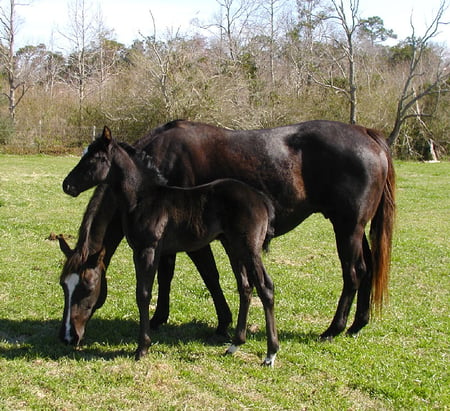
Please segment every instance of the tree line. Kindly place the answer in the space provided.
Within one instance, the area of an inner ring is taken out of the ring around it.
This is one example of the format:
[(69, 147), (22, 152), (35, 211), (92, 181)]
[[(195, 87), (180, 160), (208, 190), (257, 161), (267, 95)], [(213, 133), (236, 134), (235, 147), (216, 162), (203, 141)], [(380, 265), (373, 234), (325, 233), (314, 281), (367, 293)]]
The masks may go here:
[(71, 46), (68, 53), (56, 52), (44, 44), (30, 45), (16, 49), (15, 37), (19, 29), (20, 7), (27, 7), (15, 0), (0, 1), (0, 81), (2, 92), (0, 103), (0, 149), (20, 151), (66, 151), (85, 145), (102, 126), (107, 124), (120, 139), (134, 141), (156, 126), (176, 118), (196, 120), (232, 128), (265, 128), (314, 119), (328, 119), (361, 124), (384, 131), (395, 154), (402, 158), (436, 159), (449, 153), (449, 69), (448, 48), (435, 42), (447, 5), (444, 0), (426, 30), (418, 34), (412, 22), (410, 37), (387, 46), (386, 41), (397, 38), (378, 16), (361, 16), (358, 0), (217, 0), (217, 13), (208, 21), (195, 21), (191, 32), (158, 31), (157, 22), (149, 12), (150, 30), (128, 45), (115, 41), (113, 29), (107, 28), (89, 0), (70, 0), (68, 11), (70, 24), (64, 32), (65, 42)]

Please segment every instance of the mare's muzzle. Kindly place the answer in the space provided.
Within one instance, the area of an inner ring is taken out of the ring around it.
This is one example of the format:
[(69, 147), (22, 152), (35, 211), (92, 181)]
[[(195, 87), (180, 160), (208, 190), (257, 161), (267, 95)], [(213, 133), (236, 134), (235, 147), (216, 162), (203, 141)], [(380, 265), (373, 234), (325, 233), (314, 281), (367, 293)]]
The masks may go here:
[(77, 334), (75, 329), (76, 328), (71, 325), (69, 330), (67, 330), (66, 325), (67, 324), (63, 324), (60, 329), (59, 336), (61, 342), (67, 345), (69, 345), (78, 346), (81, 340), (81, 339)]

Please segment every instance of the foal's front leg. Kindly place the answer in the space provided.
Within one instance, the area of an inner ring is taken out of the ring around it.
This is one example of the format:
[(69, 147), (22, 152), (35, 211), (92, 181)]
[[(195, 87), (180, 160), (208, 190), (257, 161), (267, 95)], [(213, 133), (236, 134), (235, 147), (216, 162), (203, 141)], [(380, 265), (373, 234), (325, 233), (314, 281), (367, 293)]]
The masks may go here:
[(140, 250), (135, 250), (133, 255), (136, 273), (136, 299), (139, 311), (139, 322), (140, 320), (139, 330), (138, 347), (135, 353), (135, 359), (138, 360), (147, 354), (151, 342), (150, 333), (149, 310), (149, 306), (152, 292), (152, 288), (155, 276), (158, 259), (156, 257), (156, 253), (154, 248), (150, 247)]
[(161, 256), (159, 260), (157, 275), (158, 283), (158, 296), (156, 309), (152, 318), (150, 321), (150, 327), (155, 330), (162, 324), (168, 322), (170, 302), (170, 294), (171, 284), (174, 274), (176, 255), (175, 254)]

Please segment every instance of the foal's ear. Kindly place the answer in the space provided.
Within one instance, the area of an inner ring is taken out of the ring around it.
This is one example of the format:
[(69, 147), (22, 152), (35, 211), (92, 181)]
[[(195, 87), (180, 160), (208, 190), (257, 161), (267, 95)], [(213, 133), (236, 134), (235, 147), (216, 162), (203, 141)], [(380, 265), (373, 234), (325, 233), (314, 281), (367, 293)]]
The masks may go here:
[(102, 139), (103, 139), (109, 143), (112, 139), (112, 134), (110, 129), (106, 126), (105, 125), (103, 131), (102, 135)]
[(61, 251), (64, 253), (67, 258), (71, 257), (72, 256), (74, 252), (70, 247), (62, 235), (57, 236), (59, 243)]

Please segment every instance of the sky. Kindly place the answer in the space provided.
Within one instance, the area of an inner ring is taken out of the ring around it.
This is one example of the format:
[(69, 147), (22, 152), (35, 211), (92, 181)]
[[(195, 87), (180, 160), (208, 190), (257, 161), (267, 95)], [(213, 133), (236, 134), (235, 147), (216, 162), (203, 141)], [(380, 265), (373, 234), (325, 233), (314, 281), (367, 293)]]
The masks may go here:
[[(193, 29), (191, 22), (194, 18), (206, 22), (211, 22), (220, 8), (216, 0), (87, 0), (94, 4), (99, 4), (103, 21), (106, 27), (114, 30), (115, 40), (128, 46), (136, 39), (144, 35), (153, 35), (152, 13), (155, 19), (157, 34), (162, 35), (179, 30), (186, 33)], [(16, 39), (16, 47), (44, 43), (48, 48), (58, 51), (64, 41), (61, 34), (69, 27), (69, 4), (73, 4), (73, 0), (28, 0), (29, 5), (17, 7), (17, 14), (21, 20)], [(423, 33), (426, 26), (430, 23), (438, 8), (441, 0), (360, 0), (359, 10), (362, 17), (378, 16), (383, 19), (385, 28), (393, 30), (398, 36), (398, 40), (404, 39), (411, 34), (410, 21), (412, 17), (417, 36)], [(450, 24), (443, 26), (437, 40), (450, 46)], [(450, 22), (450, 7), (444, 15), (444, 20)], [(4, 5), (10, 0), (0, 0), (0, 6)]]

